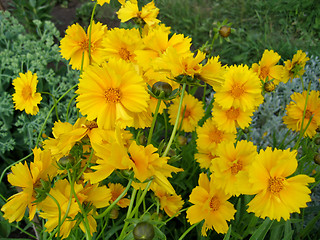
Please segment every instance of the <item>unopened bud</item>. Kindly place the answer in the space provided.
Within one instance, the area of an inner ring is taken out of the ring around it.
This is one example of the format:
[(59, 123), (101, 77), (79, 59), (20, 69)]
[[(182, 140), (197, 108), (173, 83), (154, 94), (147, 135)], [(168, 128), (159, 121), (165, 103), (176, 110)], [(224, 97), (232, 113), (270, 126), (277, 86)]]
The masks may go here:
[(153, 225), (147, 222), (141, 222), (137, 224), (133, 230), (133, 235), (135, 240), (151, 240), (154, 238), (155, 234), (154, 228)]
[(264, 88), (266, 92), (272, 92), (275, 88), (275, 84), (271, 81), (269, 81), (264, 84)]
[(219, 31), (220, 36), (224, 37), (225, 38), (229, 36), (231, 32), (231, 27), (227, 26), (222, 26)]
[(315, 155), (314, 158), (314, 162), (319, 165), (320, 165), (320, 154), (319, 153)]
[(172, 92), (172, 87), (169, 83), (165, 82), (158, 81), (160, 82), (156, 82), (152, 87), (152, 91), (155, 96), (160, 96), (161, 93), (164, 92), (164, 97), (169, 97)]

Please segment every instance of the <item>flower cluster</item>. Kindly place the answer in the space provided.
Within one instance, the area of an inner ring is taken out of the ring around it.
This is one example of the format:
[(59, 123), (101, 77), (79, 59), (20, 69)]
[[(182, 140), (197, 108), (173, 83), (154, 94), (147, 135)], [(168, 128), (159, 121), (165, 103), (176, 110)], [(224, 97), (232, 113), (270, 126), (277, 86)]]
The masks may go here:
[[(11, 185), (21, 188), (20, 192), (12, 196), (1, 209), (9, 222), (20, 221), (28, 208), (30, 221), (37, 214), (45, 220), (46, 231), (66, 239), (77, 226), (89, 237), (97, 230), (97, 220), (106, 216), (111, 210), (128, 207), (126, 221), (118, 239), (124, 239), (130, 219), (138, 216), (139, 205), (143, 202), (146, 213), (145, 197), (150, 189), (155, 200), (158, 214), (162, 210), (171, 218), (180, 215), (186, 200), (176, 193), (176, 185), (171, 179), (184, 170), (175, 156), (168, 154), (177, 144), (178, 133), (194, 137), (197, 152), (194, 157), (201, 169), (197, 186), (188, 194), (191, 205), (186, 212), (186, 218), (191, 225), (203, 221), (202, 235), (206, 236), (208, 229), (213, 229), (218, 233), (227, 233), (229, 221), (233, 220), (236, 211), (229, 199), (241, 195), (251, 195), (252, 199), (248, 204), (247, 212), (253, 212), (257, 217), (288, 220), (291, 213), (300, 211), (310, 199), (308, 184), (314, 182), (313, 178), (303, 174), (297, 174), (297, 151), (293, 149), (284, 150), (270, 147), (259, 151), (252, 142), (240, 139), (242, 132), (250, 126), (252, 115), (264, 101), (263, 96), (269, 82), (277, 85), (303, 73), (303, 69), (308, 58), (300, 51), (283, 65), (277, 64), (281, 56), (272, 50), (265, 51), (260, 62), (252, 65), (223, 65), (219, 60), (219, 56), (213, 57), (200, 51), (192, 51), (190, 38), (180, 34), (171, 34), (170, 29), (157, 19), (159, 10), (152, 1), (139, 9), (137, 0), (120, 1), (121, 7), (117, 13), (119, 19), (125, 23), (132, 18), (138, 28), (109, 28), (102, 23), (92, 21), (86, 31), (78, 24), (70, 25), (60, 43), (61, 56), (68, 60), (71, 67), (81, 73), (74, 98), (80, 114), (75, 123), (56, 121), (52, 130), (52, 137), (44, 137), (40, 147), (33, 150), (34, 159), (29, 164), (20, 162), (12, 167), (7, 179)], [(283, 121), (290, 129), (303, 132), (305, 136), (313, 137), (320, 124), (320, 107), (319, 92), (307, 90), (302, 93), (294, 93)], [(13, 81), (16, 92), (13, 96), (15, 108), (36, 115), (41, 98), (40, 93), (36, 93), (37, 76), (29, 71)], [(196, 89), (206, 86), (214, 97), (209, 105), (205, 100), (206, 90), (203, 98), (195, 97)], [(157, 127), (161, 134), (166, 135), (169, 128), (172, 133), (168, 142), (166, 136), (154, 137), (153, 131)], [(157, 120), (158, 114), (162, 114), (165, 130)], [(111, 1), (99, 1), (95, 4), (102, 5)], [(136, 197), (136, 206), (132, 208)]]

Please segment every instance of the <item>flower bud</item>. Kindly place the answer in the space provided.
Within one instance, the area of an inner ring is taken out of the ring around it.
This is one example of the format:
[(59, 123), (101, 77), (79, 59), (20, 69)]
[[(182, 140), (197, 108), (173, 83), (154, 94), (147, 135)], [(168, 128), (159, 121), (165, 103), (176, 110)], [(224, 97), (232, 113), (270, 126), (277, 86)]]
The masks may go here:
[(69, 156), (65, 156), (59, 159), (59, 162), (58, 162), (61, 167), (62, 165), (62, 168), (70, 167), (72, 166), (74, 162), (74, 158), (72, 156), (68, 155)]
[(187, 138), (184, 136), (181, 135), (177, 137), (177, 142), (178, 142), (180, 146), (185, 146), (187, 143)]
[(320, 154), (319, 153), (315, 155), (314, 158), (314, 162), (319, 165), (320, 165)]
[(219, 31), (220, 36), (224, 37), (225, 38), (229, 36), (231, 32), (231, 27), (227, 26), (222, 26)]
[(272, 92), (275, 88), (275, 84), (271, 81), (269, 81), (264, 84), (264, 88), (266, 92)]
[(141, 222), (137, 224), (133, 230), (133, 235), (135, 240), (151, 240), (154, 238), (155, 234), (154, 228), (153, 225), (147, 222)]
[(113, 208), (110, 212), (110, 218), (113, 219), (117, 219), (119, 215), (119, 210), (117, 208)]
[(320, 137), (319, 136), (314, 138), (314, 142), (316, 145), (320, 145)]
[(162, 97), (169, 97), (172, 92), (172, 87), (169, 83), (165, 82), (164, 82), (158, 81), (160, 82), (156, 82), (152, 87), (152, 93), (156, 96), (160, 96), (161, 93), (164, 92), (164, 96)]

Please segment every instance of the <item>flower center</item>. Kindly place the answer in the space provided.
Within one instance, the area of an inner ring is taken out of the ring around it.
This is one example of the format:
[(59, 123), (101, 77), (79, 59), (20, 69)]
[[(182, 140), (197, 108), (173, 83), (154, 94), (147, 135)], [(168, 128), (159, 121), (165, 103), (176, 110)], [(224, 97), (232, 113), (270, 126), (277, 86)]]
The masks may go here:
[(223, 137), (223, 133), (217, 129), (213, 129), (215, 130), (210, 131), (209, 136), (210, 142), (213, 143), (220, 144), (218, 143), (222, 142)]
[(105, 90), (104, 96), (106, 100), (106, 102), (111, 103), (116, 103), (120, 102), (121, 97), (121, 93), (119, 89), (117, 88), (107, 88), (109, 89)]
[(305, 118), (308, 119), (310, 119), (313, 114), (310, 110), (306, 110), (305, 114)]
[(242, 170), (243, 166), (242, 162), (240, 161), (237, 162), (232, 164), (234, 165), (231, 166), (231, 173), (232, 175), (236, 175), (238, 172)]
[(220, 205), (220, 201), (218, 197), (214, 196), (213, 196), (210, 201), (209, 205), (210, 207), (213, 211), (217, 211), (220, 207), (221, 203)]
[(81, 47), (82, 51), (88, 51), (89, 42), (88, 39), (85, 39), (85, 40), (79, 43), (80, 47)]
[(240, 113), (239, 109), (236, 109), (232, 107), (230, 109), (226, 111), (226, 115), (228, 119), (235, 120), (237, 119)]
[(264, 80), (266, 79), (266, 78), (269, 74), (269, 68), (265, 66), (261, 68), (260, 73), (260, 78)]
[(27, 100), (32, 97), (32, 91), (30, 86), (25, 86), (22, 90), (22, 95), (25, 101), (26, 100)]
[(119, 51), (119, 54), (121, 58), (127, 61), (130, 60), (131, 55), (129, 51), (125, 48), (121, 48)]
[(275, 178), (270, 178), (269, 180), (268, 189), (271, 193), (276, 194), (280, 192), (283, 188), (284, 184), (284, 178), (278, 177), (273, 177)]
[(85, 123), (85, 127), (89, 129), (90, 130), (94, 128), (98, 128), (98, 126), (96, 122), (94, 121), (88, 121)]
[(187, 109), (185, 109), (184, 114), (184, 118), (188, 118), (191, 114), (191, 111)]
[(231, 92), (230, 90), (231, 95), (235, 98), (239, 98), (240, 96), (244, 94), (245, 90), (244, 92), (244, 88), (243, 85), (235, 84), (232, 87)]

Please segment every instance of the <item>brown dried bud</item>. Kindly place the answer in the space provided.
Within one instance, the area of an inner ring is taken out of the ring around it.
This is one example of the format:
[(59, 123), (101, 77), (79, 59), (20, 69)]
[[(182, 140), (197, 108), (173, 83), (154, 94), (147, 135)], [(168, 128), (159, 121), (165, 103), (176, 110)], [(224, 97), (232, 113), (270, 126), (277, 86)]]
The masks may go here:
[(227, 26), (222, 26), (219, 31), (220, 36), (224, 37), (225, 38), (229, 36), (231, 32), (231, 27)]

